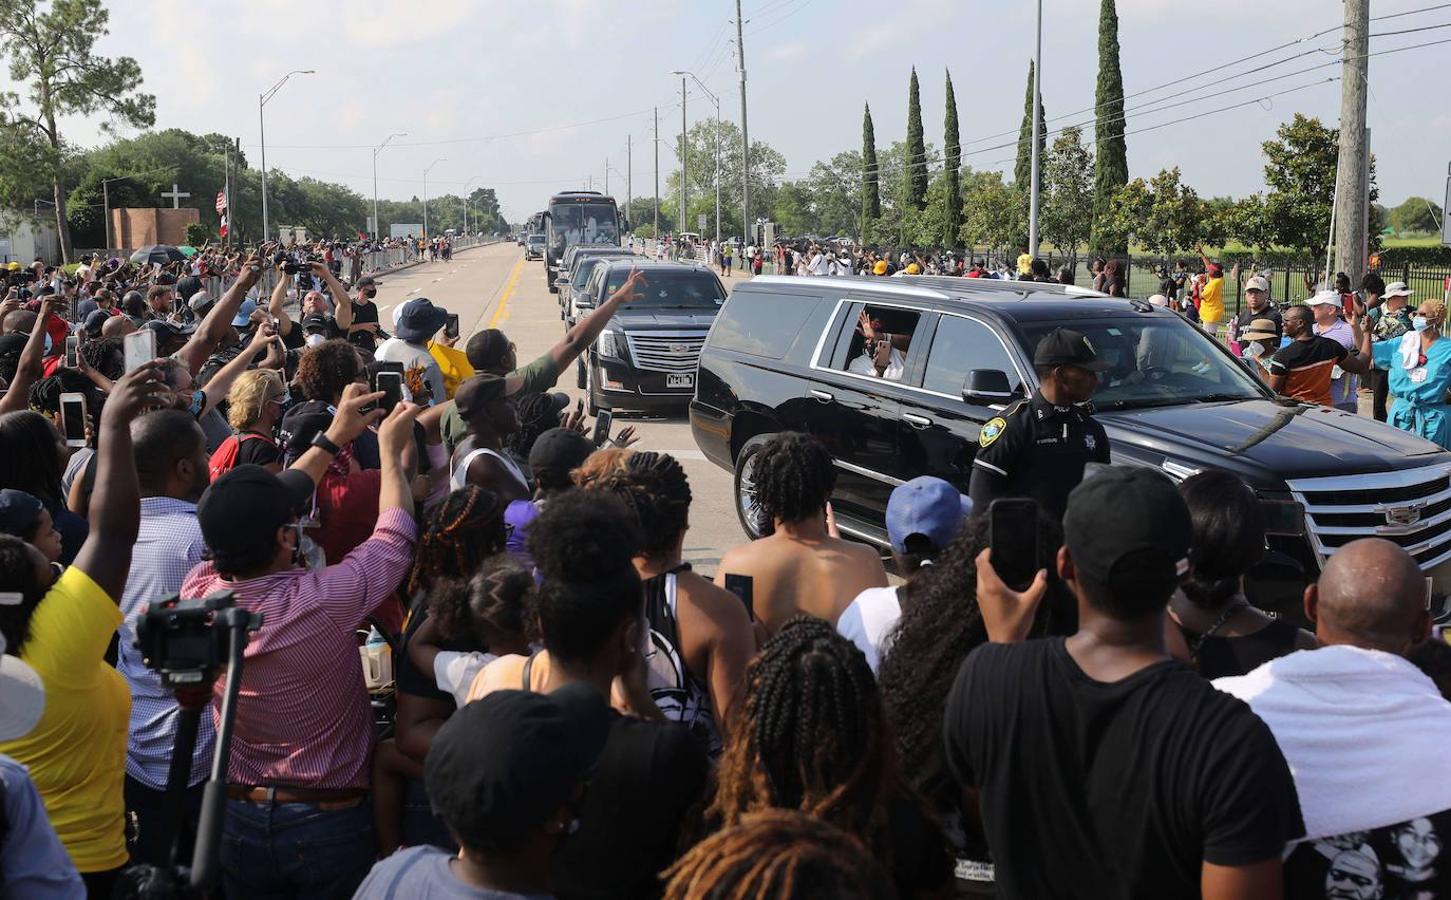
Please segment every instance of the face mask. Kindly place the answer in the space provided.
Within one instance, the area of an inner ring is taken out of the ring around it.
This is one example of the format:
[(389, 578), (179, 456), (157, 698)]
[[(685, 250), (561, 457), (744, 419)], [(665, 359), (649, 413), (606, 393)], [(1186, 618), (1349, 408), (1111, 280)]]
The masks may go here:
[(1260, 357), (1265, 351), (1263, 346), (1258, 343), (1251, 343), (1243, 349), (1245, 355), (1253, 359)]
[(1424, 316), (1418, 315), (1413, 317), (1412, 322), (1413, 329), (1417, 332), (1425, 332), (1430, 326), (1429, 320)]
[(309, 347), (315, 347), (325, 342), (326, 338), (323, 334), (311, 334), (306, 337), (306, 345)]

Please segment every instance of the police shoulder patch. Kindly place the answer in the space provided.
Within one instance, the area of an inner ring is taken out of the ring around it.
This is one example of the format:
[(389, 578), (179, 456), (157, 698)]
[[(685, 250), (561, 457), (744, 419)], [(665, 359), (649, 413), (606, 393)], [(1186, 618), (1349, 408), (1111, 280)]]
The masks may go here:
[(1006, 427), (1006, 420), (1001, 417), (996, 417), (985, 423), (980, 432), (979, 442), (981, 447), (985, 448), (993, 444), (1001, 435)]

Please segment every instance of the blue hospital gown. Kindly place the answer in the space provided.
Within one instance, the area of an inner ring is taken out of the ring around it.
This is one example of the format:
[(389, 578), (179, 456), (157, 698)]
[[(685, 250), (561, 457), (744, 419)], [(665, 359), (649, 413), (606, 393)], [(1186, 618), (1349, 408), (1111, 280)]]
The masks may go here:
[(1427, 362), (1422, 368), (1426, 374), (1419, 382), (1412, 380), (1413, 372), (1406, 372), (1399, 355), (1400, 341), (1384, 341), (1371, 345), (1375, 364), (1388, 370), (1389, 390), (1397, 398), (1388, 415), (1388, 422), (1398, 428), (1421, 436), (1445, 448), (1451, 449), (1451, 408), (1444, 402), (1451, 385), (1451, 339), (1443, 337), (1433, 342), (1425, 351)]

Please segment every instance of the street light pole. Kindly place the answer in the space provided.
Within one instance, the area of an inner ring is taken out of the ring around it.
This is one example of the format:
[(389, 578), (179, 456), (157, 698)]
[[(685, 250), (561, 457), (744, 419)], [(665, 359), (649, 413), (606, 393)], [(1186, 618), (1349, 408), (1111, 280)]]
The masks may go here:
[(381, 150), (385, 148), (394, 137), (407, 136), (407, 133), (392, 133), (381, 144), (374, 148), (372, 157), (373, 167), (373, 237), (375, 242), (380, 239), (380, 225), (378, 207), (377, 169), (377, 159)]
[(471, 204), (469, 200), (469, 188), (475, 181), (480, 180), (482, 176), (477, 175), (470, 178), (465, 184), (463, 189), (464, 211), (464, 231), (466, 236), (469, 232), (468, 224)]
[(429, 236), (428, 223), (428, 207), (427, 174), (438, 163), (446, 160), (446, 158), (438, 158), (431, 163), (423, 171), (423, 236), (426, 240)]
[(288, 73), (268, 90), (259, 95), (259, 130), (262, 184), (262, 237), (264, 241), (268, 240), (270, 231), (267, 183), (267, 168), (265, 154), (265, 120), (264, 111), (265, 105), (293, 75), (304, 74), (315, 74), (315, 70), (295, 70)]
[(672, 75), (687, 76), (694, 81), (697, 85), (713, 103), (716, 111), (715, 132), (715, 174), (714, 178), (716, 195), (715, 204), (715, 240), (718, 251), (721, 243), (721, 133), (720, 129), (721, 113), (720, 98), (709, 90), (697, 76), (687, 71), (671, 72)]
[(688, 212), (687, 162), (688, 152), (686, 121), (686, 78), (681, 76), (681, 93), (682, 127), (680, 153), (681, 173), (681, 209), (680, 224), (677, 229), (677, 233), (681, 232), (688, 228), (687, 218)]

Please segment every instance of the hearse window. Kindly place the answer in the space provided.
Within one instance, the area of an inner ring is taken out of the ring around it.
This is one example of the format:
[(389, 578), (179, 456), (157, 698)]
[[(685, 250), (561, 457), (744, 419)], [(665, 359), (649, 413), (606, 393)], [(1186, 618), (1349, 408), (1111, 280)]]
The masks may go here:
[(968, 373), (975, 369), (994, 369), (1002, 371), (1008, 376), (1009, 383), (1015, 391), (1021, 389), (1022, 383), (1010, 357), (999, 338), (986, 326), (975, 320), (949, 315), (942, 315), (933, 338), (922, 385), (925, 389), (955, 397), (960, 396)]
[(716, 321), (711, 341), (712, 346), (769, 359), (781, 359), (788, 351), (804, 324), (821, 301), (820, 297), (740, 289), (732, 294)]
[(849, 323), (854, 329), (846, 357), (845, 369), (855, 374), (900, 382), (904, 376), (908, 352), (920, 318), (917, 312), (893, 308), (867, 305), (862, 309), (855, 322)]

